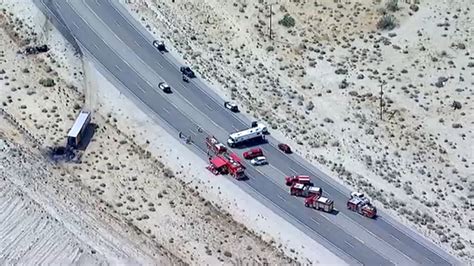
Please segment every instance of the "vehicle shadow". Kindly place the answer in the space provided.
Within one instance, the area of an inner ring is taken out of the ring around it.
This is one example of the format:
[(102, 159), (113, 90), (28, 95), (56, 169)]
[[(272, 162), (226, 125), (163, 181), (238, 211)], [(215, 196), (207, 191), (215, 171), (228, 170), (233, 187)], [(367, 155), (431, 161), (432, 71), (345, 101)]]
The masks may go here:
[(257, 146), (269, 143), (267, 139), (252, 139), (254, 140), (247, 141), (241, 144), (236, 147), (233, 148), (235, 149), (248, 149)]
[(85, 151), (90, 143), (94, 135), (96, 130), (98, 127), (98, 125), (93, 123), (89, 123), (86, 128), (83, 136), (77, 148), (77, 150)]

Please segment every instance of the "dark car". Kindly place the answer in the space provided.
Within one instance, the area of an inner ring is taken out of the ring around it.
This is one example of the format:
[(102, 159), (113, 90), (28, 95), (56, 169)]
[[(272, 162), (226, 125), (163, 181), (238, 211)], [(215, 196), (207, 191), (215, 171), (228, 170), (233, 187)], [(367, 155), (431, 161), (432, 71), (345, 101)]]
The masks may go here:
[(186, 66), (182, 66), (184, 67), (180, 67), (180, 71), (181, 73), (189, 78), (193, 78), (195, 77), (195, 73), (188, 67)]
[(160, 51), (165, 51), (166, 49), (165, 45), (163, 41), (154, 40), (153, 42), (153, 46), (159, 50)]
[(226, 101), (225, 103), (224, 101), (224, 107), (227, 109), (231, 110), (233, 112), (238, 112), (239, 110), (237, 104), (233, 102)]
[(278, 148), (285, 153), (289, 154), (293, 152), (292, 151), (289, 145), (283, 143), (279, 143), (281, 144), (278, 144)]

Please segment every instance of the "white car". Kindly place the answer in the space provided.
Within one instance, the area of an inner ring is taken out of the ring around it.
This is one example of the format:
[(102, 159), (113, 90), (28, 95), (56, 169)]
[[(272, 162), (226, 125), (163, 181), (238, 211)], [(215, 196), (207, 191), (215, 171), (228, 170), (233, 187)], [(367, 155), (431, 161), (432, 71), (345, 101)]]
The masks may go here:
[(360, 199), (364, 198), (364, 194), (360, 192), (351, 192), (351, 198), (362, 198)]
[(168, 84), (164, 82), (160, 82), (158, 85), (158, 86), (163, 92), (167, 93), (171, 93), (171, 88)]
[(264, 156), (260, 156), (255, 158), (250, 161), (252, 165), (258, 166), (259, 165), (264, 165), (268, 163), (265, 157)]

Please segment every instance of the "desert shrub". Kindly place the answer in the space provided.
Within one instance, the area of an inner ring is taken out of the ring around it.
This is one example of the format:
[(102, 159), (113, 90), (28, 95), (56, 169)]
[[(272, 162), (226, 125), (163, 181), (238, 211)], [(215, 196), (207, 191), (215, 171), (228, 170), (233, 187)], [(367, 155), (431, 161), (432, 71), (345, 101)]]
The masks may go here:
[(392, 12), (398, 11), (399, 10), (398, 1), (399, 0), (388, 0), (385, 5), (387, 10), (388, 10)]
[(379, 30), (392, 30), (397, 26), (397, 22), (396, 18), (392, 15), (383, 15), (379, 20), (376, 25)]
[(55, 84), (54, 80), (50, 78), (42, 79), (44, 78), (40, 79), (39, 84), (43, 85), (45, 87), (53, 87)]
[(285, 14), (283, 18), (278, 22), (279, 24), (289, 28), (290, 27), (294, 27), (296, 22), (295, 19), (288, 14)]

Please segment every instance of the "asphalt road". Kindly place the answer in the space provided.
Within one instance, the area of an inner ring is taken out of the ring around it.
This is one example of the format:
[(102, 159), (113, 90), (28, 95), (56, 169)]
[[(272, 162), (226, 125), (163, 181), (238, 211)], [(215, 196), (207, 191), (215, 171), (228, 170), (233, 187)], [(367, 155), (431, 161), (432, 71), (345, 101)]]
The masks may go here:
[[(66, 1), (38, 0), (37, 5), (59, 25), (58, 29), (72, 35), (91, 58), (106, 71), (109, 78), (130, 91), (136, 102), (147, 110), (156, 114), (172, 128), (192, 137), (193, 145), (191, 149), (206, 158), (204, 139), (208, 134), (214, 135), (224, 143), (229, 133), (249, 127), (249, 120), (241, 114), (236, 115), (223, 108), (223, 100), (218, 98), (211, 90), (198, 80), (187, 83), (182, 83), (178, 62), (169, 54), (161, 54), (151, 44), (151, 36), (125, 13), (118, 4), (107, 1)], [(359, 263), (371, 265), (407, 264), (444, 265), (457, 261), (419, 235), (391, 219), (381, 212), (377, 220), (368, 219), (347, 210), (345, 206), (349, 191), (297, 155), (285, 155), (276, 148), (277, 141), (270, 136), (267, 143), (261, 145), (271, 165), (255, 168), (246, 164), (249, 180), (244, 182), (236, 182), (240, 187), (260, 200), (276, 212), (351, 264)], [(339, 212), (335, 214), (328, 214), (305, 208), (301, 199), (290, 197), (283, 183), (283, 176), (293, 174), (307, 174), (313, 177), (315, 184), (323, 188), (325, 194), (334, 201)], [(173, 88), (173, 94), (165, 94), (157, 89), (157, 83), (163, 79)], [(197, 130), (198, 126), (205, 131), (201, 133)]]

